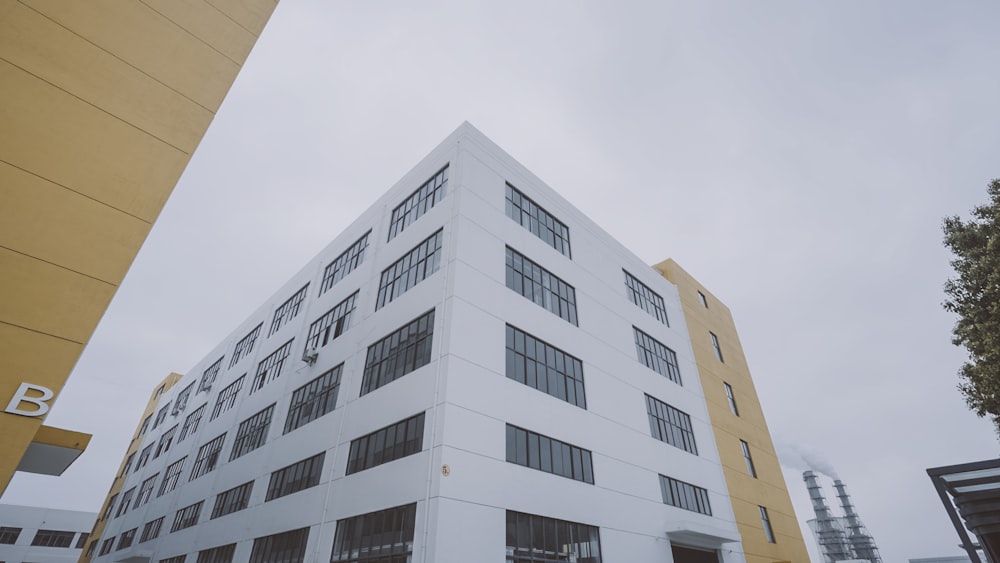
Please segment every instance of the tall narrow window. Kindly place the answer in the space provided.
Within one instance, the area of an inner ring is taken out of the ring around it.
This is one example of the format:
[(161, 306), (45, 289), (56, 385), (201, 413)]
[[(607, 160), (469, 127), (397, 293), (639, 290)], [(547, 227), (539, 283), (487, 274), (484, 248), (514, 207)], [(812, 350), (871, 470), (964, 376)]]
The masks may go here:
[(153, 456), (153, 460), (160, 456), (158, 455), (164, 454), (169, 450), (173, 442), (174, 437), (178, 429), (178, 425), (173, 425), (169, 430), (165, 431), (158, 442), (157, 447)]
[(276, 309), (269, 329), (268, 336), (270, 336), (276, 332), (284, 325), (296, 317), (307, 294), (309, 284), (307, 283)]
[(774, 534), (766, 507), (758, 506), (762, 522), (762, 525), (766, 538), (769, 543), (776, 543), (775, 535)]
[(381, 563), (410, 561), (413, 548), (416, 508), (415, 503), (338, 520), (337, 524), (334, 544), (330, 559), (331, 563)]
[(646, 394), (647, 410), (652, 436), (657, 439), (696, 455), (697, 451), (694, 435), (689, 415), (669, 405)]
[(299, 529), (263, 537), (255, 538), (250, 556), (249, 563), (300, 563), (304, 562), (309, 533), (309, 526)]
[(321, 453), (276, 471), (272, 472), (265, 499), (266, 502), (318, 485), (321, 476), (325, 455), (325, 451)]
[(196, 563), (232, 563), (233, 561), (236, 544), (234, 543), (205, 550), (199, 551)]
[(213, 420), (230, 409), (235, 405), (237, 399), (246, 375), (245, 374), (239, 378), (221, 391), (214, 406), (210, 419)]
[(575, 296), (575, 289), (558, 277), (508, 246), (506, 250), (506, 286), (512, 290), (570, 323), (578, 326)]
[(291, 351), (293, 338), (285, 343), (274, 352), (259, 363), (253, 382), (250, 388), (251, 394), (260, 389), (267, 383), (276, 379), (280, 376), (282, 368)]
[(741, 439), (740, 442), (743, 455), (748, 472), (749, 475), (757, 479), (757, 477), (749, 446), (747, 442)]
[(177, 510), (170, 532), (172, 533), (182, 529), (194, 526), (198, 521), (203, 503), (203, 501), (198, 502), (178, 510)]
[(143, 436), (149, 429), (152, 420), (153, 414), (149, 414), (143, 421), (138, 432), (137, 437)]
[(119, 517), (127, 511), (130, 503), (135, 492), (136, 488), (133, 487), (123, 493), (121, 498), (121, 502), (118, 509), (115, 514), (115, 518)]
[(672, 381), (680, 385), (682, 381), (676, 354), (673, 350), (663, 344), (637, 328), (633, 327), (638, 359), (641, 363)]
[(170, 404), (168, 401), (168, 404), (161, 408), (157, 414), (153, 424), (152, 429), (155, 430), (166, 418), (168, 414)]
[(123, 477), (126, 476), (132, 467), (133, 463), (135, 460), (136, 452), (132, 452), (128, 457), (125, 462), (119, 477)]
[(627, 271), (623, 270), (625, 278), (626, 291), (629, 301), (636, 305), (662, 323), (669, 326), (667, 315), (663, 298), (657, 293), (633, 276)]
[(592, 459), (591, 451), (546, 436), (507, 424), (506, 429), (506, 457), (507, 462), (594, 485)]
[(249, 355), (253, 350), (263, 324), (264, 323), (259, 324), (253, 329), (243, 338), (236, 344), (229, 366), (231, 368), (237, 364), (241, 358)]
[(198, 384), (198, 392), (206, 391), (210, 390), (221, 368), (224, 357), (224, 355), (207, 368), (204, 372)]
[(702, 304), (704, 308), (708, 308), (708, 304), (707, 299), (704, 293), (700, 291), (698, 291), (699, 300), (701, 304)]
[(425, 365), (430, 362), (434, 322), (434, 310), (431, 310), (370, 346), (367, 351), (361, 391), (362, 396), (383, 386)]
[(231, 452), (230, 462), (264, 445), (271, 422), (275, 405), (274, 403), (240, 423)]
[[(101, 517), (102, 520), (106, 520), (111, 517), (117, 502), (119, 495), (117, 493), (111, 497), (106, 506), (104, 512)], [(3, 543), (2, 538), (4, 537), (0, 529), (0, 543)], [(17, 529), (19, 532), (20, 528)]]
[(89, 537), (89, 532), (81, 532), (77, 539), (76, 543), (74, 547), (76, 549), (82, 549), (84, 548)]
[(506, 200), (505, 209), (507, 216), (564, 255), (571, 258), (571, 252), (568, 227), (507, 182), (506, 187)]
[(157, 494), (157, 497), (161, 496), (172, 491), (176, 488), (179, 476), (182, 472), (184, 464), (186, 460), (186, 456), (168, 466), (164, 473), (164, 477)]
[(437, 271), (441, 262), (443, 238), (443, 230), (439, 230), (423, 241), (383, 271), (381, 275), (376, 304), (376, 310), (386, 305)]
[(141, 450), (135, 466), (134, 472), (138, 473), (137, 472), (145, 466), (148, 462), (155, 446), (155, 444), (150, 444)]
[(393, 209), (391, 216), (387, 241), (391, 240), (433, 207), (437, 203), (445, 197), (448, 179), (448, 165), (447, 165), (406, 198), (403, 202)]
[(371, 231), (368, 231), (341, 254), (331, 263), (325, 267), (319, 293), (321, 295), (332, 287), (339, 281), (359, 266), (363, 262), (366, 249), (368, 245), (368, 238)]
[(297, 389), (293, 392), (289, 407), (289, 411), (285, 421), (284, 434), (296, 429), (334, 410), (337, 400), (343, 365), (342, 363)]
[(382, 428), (352, 441), (350, 447), (346, 474), (349, 475), (420, 452), (422, 449), (425, 413), (421, 412), (417, 415)]
[(708, 492), (707, 489), (700, 487), (662, 475), (660, 477), (661, 491), (664, 503), (679, 508), (712, 516)]
[(599, 530), (594, 526), (507, 510), (506, 515), (506, 545), (507, 561), (521, 563), (542, 563), (572, 561), (578, 561), (592, 563), (602, 563)]
[(720, 362), (724, 362), (723, 356), (718, 338), (713, 332), (709, 332), (711, 340), (715, 353), (717, 357)]
[(189, 480), (193, 480), (201, 476), (214, 470), (218, 463), (219, 455), (224, 443), (226, 432), (217, 437), (200, 447), (194, 462)]
[(582, 361), (551, 345), (511, 325), (506, 326), (506, 376), (519, 382), (586, 410), (586, 401)]
[(322, 347), (339, 336), (349, 328), (352, 315), (355, 310), (355, 304), (359, 291), (355, 292), (328, 311), (310, 325), (305, 345), (306, 349)]
[(192, 411), (186, 418), (178, 438), (178, 443), (179, 443), (189, 436), (194, 435), (205, 412), (207, 405), (207, 403)]
[(151, 477), (143, 481), (139, 489), (133, 508), (137, 508), (147, 503), (150, 499), (157, 480), (159, 476), (159, 472)]
[(170, 414), (177, 415), (185, 409), (190, 397), (194, 391), (195, 383), (193, 382), (180, 392), (174, 402), (174, 406)]
[(253, 488), (254, 481), (253, 480), (218, 494), (216, 497), (212, 513), (210, 518), (213, 519), (233, 513), (247, 508)]
[(730, 384), (724, 382), (724, 386), (727, 398), (732, 414), (739, 416), (739, 413), (735, 397), (734, 391)]

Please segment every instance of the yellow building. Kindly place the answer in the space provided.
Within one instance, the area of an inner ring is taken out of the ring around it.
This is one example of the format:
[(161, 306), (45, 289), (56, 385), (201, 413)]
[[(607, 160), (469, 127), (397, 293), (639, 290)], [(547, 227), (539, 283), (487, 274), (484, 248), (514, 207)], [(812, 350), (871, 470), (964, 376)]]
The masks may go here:
[(667, 279), (677, 286), (708, 408), (747, 563), (808, 562), (809, 558), (773, 444), (730, 311), (695, 279), (671, 259), (653, 266)]
[(42, 425), (47, 414), (155, 220), (274, 9), (277, 0), (0, 0), (0, 237), (0, 451), (0, 495), (16, 470), (58, 475), (86, 448), (90, 435)]

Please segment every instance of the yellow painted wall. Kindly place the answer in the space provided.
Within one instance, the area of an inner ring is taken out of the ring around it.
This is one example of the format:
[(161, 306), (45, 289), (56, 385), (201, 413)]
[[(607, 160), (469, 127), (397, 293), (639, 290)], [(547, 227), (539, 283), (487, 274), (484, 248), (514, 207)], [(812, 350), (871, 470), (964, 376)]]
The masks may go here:
[[(0, 259), (0, 410), (5, 407), (22, 381), (44, 386), (56, 391), (56, 397), (276, 5), (277, 0), (0, 0)], [(0, 413), (0, 494), (4, 489), (44, 418)]]
[[(748, 563), (808, 562), (809, 558), (776, 453), (730, 311), (695, 279), (671, 259), (653, 266), (667, 279), (677, 286), (703, 387), (737, 524)], [(758, 506), (766, 507), (776, 539), (775, 543), (767, 542)], [(757, 478), (750, 477), (739, 440), (749, 443)], [(732, 413), (723, 383), (729, 383), (734, 391), (739, 417)], [(718, 359), (708, 332), (716, 334), (720, 343), (724, 362)], [(708, 307), (703, 306), (698, 291), (706, 296)]]

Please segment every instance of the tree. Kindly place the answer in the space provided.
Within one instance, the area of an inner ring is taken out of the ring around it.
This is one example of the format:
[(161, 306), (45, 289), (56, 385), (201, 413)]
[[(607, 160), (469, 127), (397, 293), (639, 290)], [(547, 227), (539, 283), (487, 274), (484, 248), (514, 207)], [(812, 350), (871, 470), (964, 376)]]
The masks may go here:
[(987, 188), (990, 202), (972, 209), (972, 219), (965, 223), (957, 216), (946, 218), (943, 225), (944, 243), (956, 257), (950, 262), (957, 276), (947, 281), (944, 287), (947, 298), (943, 305), (945, 309), (958, 315), (958, 320), (953, 329), (953, 344), (962, 346), (969, 352), (969, 359), (959, 370), (960, 382), (959, 387), (969, 407), (980, 416), (990, 416), (1000, 434), (1000, 179), (994, 179)]

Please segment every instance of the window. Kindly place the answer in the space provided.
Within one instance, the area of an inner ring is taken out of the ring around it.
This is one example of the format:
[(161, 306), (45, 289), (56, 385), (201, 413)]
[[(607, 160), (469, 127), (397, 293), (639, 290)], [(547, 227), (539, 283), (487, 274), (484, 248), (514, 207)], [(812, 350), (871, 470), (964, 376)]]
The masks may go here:
[(185, 563), (186, 559), (186, 554), (180, 555), (164, 559), (160, 559), (158, 563)]
[(152, 420), (152, 415), (148, 415), (144, 420), (136, 437), (142, 436), (146, 433), (149, 428), (150, 424)]
[(39, 529), (33, 539), (31, 545), (36, 546), (66, 548), (71, 547), (73, 538), (76, 532), (67, 531), (47, 530)]
[(646, 394), (647, 411), (651, 428), (652, 436), (657, 439), (696, 455), (697, 449), (689, 415)]
[(186, 456), (168, 466), (165, 471), (163, 480), (156, 496), (158, 497), (175, 490), (179, 477), (182, 472), (184, 464), (186, 460)]
[(325, 455), (325, 451), (321, 453), (276, 471), (272, 472), (266, 495), (265, 502), (301, 491), (314, 486), (319, 483)]
[(669, 326), (669, 323), (663, 298), (657, 293), (633, 276), (627, 271), (623, 270), (625, 278), (626, 291), (629, 301), (636, 305), (662, 323)]
[(246, 375), (246, 373), (229, 385), (220, 392), (213, 409), (210, 421), (216, 418), (227, 411), (234, 406)]
[(749, 446), (747, 442), (741, 439), (740, 442), (743, 455), (748, 472), (749, 475), (757, 479), (757, 476), (753, 462)]
[(319, 293), (321, 295), (359, 266), (363, 262), (366, 249), (368, 245), (368, 238), (371, 231), (368, 231), (359, 239), (340, 255), (330, 264), (325, 267)]
[(198, 388), (198, 392), (206, 391), (210, 390), (220, 370), (224, 357), (224, 355), (207, 368), (204, 372), (199, 382)]
[(85, 546), (90, 534), (87, 532), (81, 532), (79, 536), (75, 545), (75, 549), (83, 549)]
[[(15, 544), (22, 530), (22, 528), (4, 526), (0, 528), (0, 544), (12, 545)], [(112, 505), (114, 501), (112, 498)]]
[(161, 530), (164, 519), (164, 516), (144, 524), (143, 529), (140, 536), (139, 543), (149, 541), (158, 537)]
[(166, 418), (168, 414), (170, 403), (169, 403), (163, 407), (159, 410), (152, 426), (152, 429), (155, 430)]
[(542, 435), (507, 424), (506, 429), (506, 457), (508, 462), (583, 482), (590, 484), (594, 483), (591, 451)]
[(516, 292), (570, 323), (578, 326), (575, 296), (575, 289), (556, 276), (508, 246), (506, 250), (506, 286)]
[(286, 434), (334, 410), (337, 400), (343, 365), (342, 363), (295, 390), (292, 395), (283, 433)]
[(665, 504), (711, 516), (712, 514), (707, 490), (663, 475), (659, 475), (662, 497)]
[(172, 533), (193, 526), (197, 523), (203, 503), (203, 500), (196, 503), (180, 509), (175, 513), (175, 517), (170, 532)]
[(206, 550), (199, 551), (196, 563), (232, 563), (234, 555), (236, 544), (234, 543)]
[(251, 563), (302, 563), (305, 559), (305, 555), (309, 532), (309, 526), (300, 529), (258, 538), (254, 542), (249, 561)]
[(222, 449), (226, 434), (224, 433), (200, 447), (196, 456), (190, 476), (189, 481), (197, 478), (212, 471), (216, 467), (221, 449)]
[(154, 395), (154, 399), (160, 397), (165, 390), (165, 384), (163, 384), (158, 387)]
[(172, 414), (176, 415), (183, 411), (186, 407), (190, 397), (194, 390), (195, 383), (193, 382), (180, 392), (174, 402), (174, 407), (172, 411)]
[(134, 452), (129, 455), (124, 464), (121, 472), (118, 477), (122, 477), (126, 476), (131, 468), (133, 463), (135, 459), (136, 453)]
[(420, 414), (382, 428), (352, 441), (350, 447), (346, 474), (349, 475), (414, 454), (422, 450), (425, 413)]
[(155, 452), (153, 455), (154, 460), (162, 453), (166, 453), (169, 449), (173, 441), (173, 439), (178, 429), (178, 425), (176, 425), (164, 432), (159, 441)]
[(709, 332), (714, 350), (719, 361), (724, 362), (723, 356), (718, 338), (713, 332)]
[(88, 558), (92, 557), (98, 544), (99, 539), (94, 539), (96, 540), (91, 541), (87, 547), (85, 556)]
[(367, 351), (361, 392), (362, 396), (383, 386), (429, 363), (431, 358), (431, 351), (434, 321), (434, 310), (431, 310), (370, 346)]
[(159, 476), (159, 472), (151, 477), (143, 481), (139, 488), (139, 491), (134, 504), (133, 509), (137, 508), (145, 504), (150, 500), (154, 486)]
[(508, 324), (506, 330), (506, 376), (519, 382), (586, 410), (586, 402), (582, 362), (578, 359)]
[(384, 270), (381, 274), (376, 304), (376, 310), (386, 305), (437, 271), (441, 261), (443, 237), (443, 230), (439, 230), (423, 241), (394, 263)]
[(349, 328), (351, 317), (355, 309), (355, 303), (359, 292), (355, 291), (354, 293), (328, 311), (321, 317), (311, 324), (306, 341), (306, 349), (317, 348), (325, 345), (330, 341), (338, 337)]
[(119, 539), (118, 545), (115, 551), (119, 551), (129, 547), (133, 544), (136, 533), (138, 528), (133, 528), (124, 532), (123, 532)]
[(387, 241), (391, 240), (419, 218), (445, 197), (448, 179), (448, 164), (409, 196), (393, 210), (391, 216)]
[(704, 293), (700, 291), (698, 291), (699, 300), (702, 305), (706, 308), (708, 308), (708, 305), (706, 297)]
[(599, 529), (593, 526), (507, 510), (506, 515), (506, 550), (508, 563), (550, 563), (570, 561), (578, 561), (590, 563), (601, 563)]
[(99, 553), (99, 556), (103, 556), (110, 552), (114, 544), (115, 537), (113, 535), (111, 538), (105, 539), (101, 546)]
[(412, 554), (416, 511), (416, 503), (387, 509), (339, 520), (338, 519), (333, 550), (331, 556), (331, 563), (361, 563), (365, 562), (382, 563), (409, 561)]
[(101, 519), (105, 520), (111, 517), (113, 510), (119, 495), (115, 494), (109, 500)]
[(676, 353), (672, 350), (637, 328), (633, 327), (638, 360), (646, 366), (677, 384), (682, 384)]
[(213, 519), (233, 513), (247, 508), (253, 487), (254, 481), (250, 481), (241, 485), (218, 494), (216, 497), (212, 513), (209, 519)]
[(526, 229), (564, 255), (571, 258), (571, 252), (568, 227), (507, 182), (506, 189), (506, 215)]
[(230, 369), (237, 364), (241, 358), (249, 355), (253, 350), (255, 344), (260, 332), (263, 323), (259, 324), (253, 329), (243, 338), (236, 344), (229, 366)]
[(276, 309), (269, 329), (268, 336), (270, 336), (279, 330), (281, 326), (296, 317), (307, 294), (308, 283), (287, 300)]
[(735, 415), (739, 417), (739, 413), (736, 402), (733, 388), (728, 383), (724, 382), (724, 386), (731, 412)]
[(283, 365), (285, 361), (290, 354), (293, 339), (288, 341), (259, 363), (256, 374), (250, 388), (250, 394), (262, 388), (264, 384), (274, 380), (280, 376)]
[(127, 511), (133, 495), (134, 495), (136, 488), (134, 487), (123, 493), (121, 497), (121, 501), (118, 509), (115, 515), (115, 518), (119, 517)]
[(141, 451), (134, 470), (136, 473), (143, 467), (148, 463), (151, 454), (155, 445), (154, 444), (150, 444)]
[(771, 524), (769, 518), (767, 508), (762, 506), (758, 506), (761, 516), (762, 524), (766, 539), (770, 543), (776, 543), (776, 541)]
[(207, 404), (208, 403), (202, 405), (187, 416), (183, 425), (178, 439), (178, 443), (184, 440), (187, 436), (192, 435), (196, 432), (200, 422), (204, 414)]
[(275, 403), (271, 405), (240, 423), (234, 442), (230, 457), (230, 461), (234, 460), (260, 447), (265, 443), (273, 414)]

